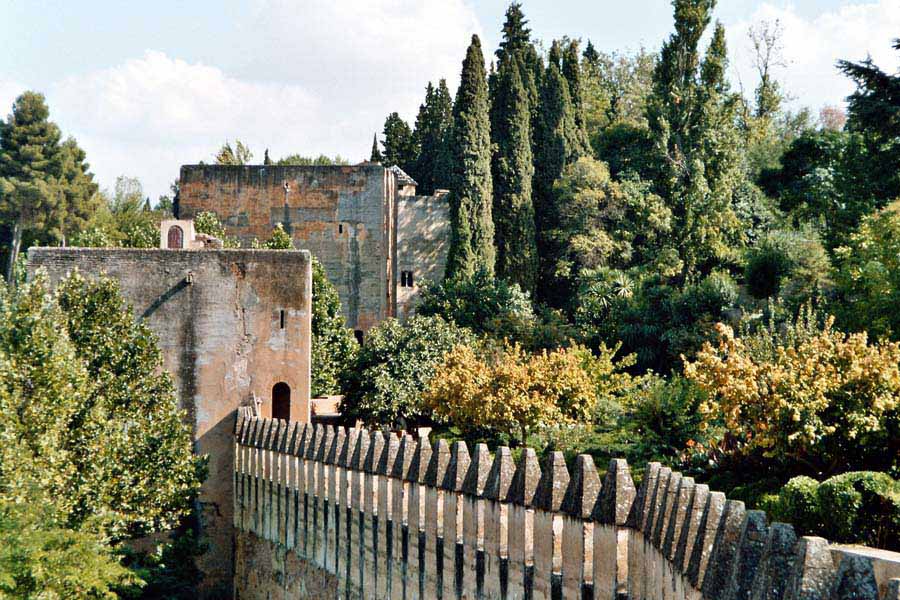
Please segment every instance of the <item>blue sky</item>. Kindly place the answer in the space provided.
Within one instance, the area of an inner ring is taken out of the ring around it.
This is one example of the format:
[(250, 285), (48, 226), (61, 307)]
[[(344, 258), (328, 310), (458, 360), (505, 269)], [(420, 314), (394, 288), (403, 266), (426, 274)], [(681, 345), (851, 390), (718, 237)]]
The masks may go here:
[[(266, 146), (274, 157), (290, 153), (339, 153), (353, 161), (367, 157), (373, 132), (380, 129), (386, 113), (395, 110), (412, 119), (427, 81), (445, 76), (453, 87), (470, 34), (481, 34), (487, 53), (496, 48), (507, 0), (269, 0), (201, 2), (162, 0), (151, 2), (12, 0), (0, 4), (0, 102), (4, 114), (22, 89), (36, 89), (47, 94), (53, 120), (82, 143), (102, 186), (111, 187), (117, 175), (138, 176), (154, 200), (178, 174), (178, 165), (209, 158), (220, 143), (238, 138), (248, 143), (260, 160)], [(797, 106), (839, 104), (852, 88), (832, 67), (838, 58), (864, 58), (868, 52), (884, 67), (895, 70), (899, 61), (889, 42), (900, 34), (900, 4), (895, 0), (769, 0), (721, 0), (715, 16), (727, 26), (734, 84), (750, 89), (755, 83), (746, 32), (754, 22), (779, 20), (783, 29), (785, 65), (777, 75)], [(546, 41), (564, 35), (592, 40), (597, 47), (608, 51), (658, 47), (672, 28), (669, 0), (604, 1), (600, 0), (533, 0), (522, 3), (535, 36)]]

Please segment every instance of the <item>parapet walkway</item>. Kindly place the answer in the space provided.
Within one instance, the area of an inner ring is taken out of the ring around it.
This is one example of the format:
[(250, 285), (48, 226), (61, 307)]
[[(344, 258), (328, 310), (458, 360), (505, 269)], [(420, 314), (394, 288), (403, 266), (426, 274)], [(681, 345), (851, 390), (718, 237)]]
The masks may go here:
[(492, 599), (671, 600), (900, 600), (900, 553), (830, 545), (824, 538), (798, 537), (790, 525), (767, 522), (765, 515), (656, 463), (650, 463), (637, 490), (625, 460), (611, 460), (602, 481), (590, 456), (579, 456), (570, 475), (561, 453), (552, 453), (541, 466), (533, 449), (525, 449), (516, 465), (509, 448), (501, 447), (492, 457), (482, 443), (470, 453), (465, 443), (414, 441), (411, 437), (258, 418), (241, 409), (236, 428), (234, 488), (236, 548), (236, 598)]

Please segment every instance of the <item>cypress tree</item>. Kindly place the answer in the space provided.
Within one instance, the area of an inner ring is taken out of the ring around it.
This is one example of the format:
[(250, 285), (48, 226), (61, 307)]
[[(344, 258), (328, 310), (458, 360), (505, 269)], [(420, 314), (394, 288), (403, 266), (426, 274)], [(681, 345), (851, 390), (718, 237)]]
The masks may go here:
[(383, 159), (385, 166), (398, 166), (405, 171), (410, 170), (416, 155), (416, 151), (412, 131), (407, 123), (401, 118), (397, 112), (393, 112), (386, 118), (384, 126)]
[(583, 146), (584, 152), (588, 153), (589, 145), (585, 120), (584, 95), (582, 80), (581, 66), (579, 60), (579, 47), (577, 41), (571, 41), (566, 48), (562, 60), (562, 72), (567, 82), (572, 105), (578, 143)]
[[(530, 30), (527, 26), (528, 22), (522, 11), (520, 3), (514, 2), (507, 9), (505, 21), (502, 32), (502, 39), (496, 52), (498, 63), (502, 62), (507, 55), (517, 55), (519, 59), (517, 63), (520, 71), (520, 77), (529, 101), (529, 108), (531, 115), (532, 149), (534, 154), (534, 136), (540, 116), (540, 89), (543, 64), (535, 46), (531, 41)], [(492, 106), (494, 105), (492, 96)]]
[(453, 122), (453, 101), (445, 79), (441, 79), (435, 94), (435, 101), (436, 113), (441, 115), (442, 126), (439, 134), (435, 141), (436, 146), (435, 157), (432, 172), (432, 180), (434, 189), (449, 189), (451, 182), (452, 162), (449, 147), (449, 140)]
[(418, 154), (410, 174), (417, 181), (419, 192), (427, 195), (433, 193), (436, 186), (435, 181), (444, 135), (450, 125), (452, 117), (452, 101), (445, 80), (441, 79), (436, 89), (429, 81), (426, 91), (425, 102), (421, 105), (417, 116), (414, 133), (415, 144), (419, 149)]
[(538, 296), (556, 306), (561, 306), (565, 299), (554, 296), (553, 267), (557, 262), (558, 244), (553, 242), (551, 232), (559, 227), (559, 209), (552, 186), (567, 164), (575, 161), (586, 153), (586, 148), (577, 129), (567, 83), (555, 61), (550, 60), (543, 77), (539, 126), (535, 134), (536, 151), (534, 158), (535, 167), (533, 189), (537, 244), (540, 260), (541, 281), (549, 283), (538, 290)]
[(590, 40), (589, 40), (582, 55), (584, 59), (587, 64), (594, 68), (599, 68), (600, 64), (600, 55)]
[(531, 196), (533, 169), (531, 146), (529, 101), (520, 75), (519, 57), (506, 54), (501, 61), (497, 75), (493, 112), (497, 117), (492, 122), (492, 137), (495, 150), (492, 165), (494, 188), (494, 201), (493, 208), (497, 254), (496, 274), (510, 283), (518, 283), (523, 290), (533, 293), (537, 275), (537, 251), (534, 227), (534, 209)]
[(379, 163), (383, 162), (383, 156), (380, 150), (377, 137), (377, 133), (373, 135), (373, 142), (370, 157), (370, 161)]
[(474, 34), (461, 70), (461, 78), (453, 109), (453, 124), (449, 138), (448, 152), (452, 163), (450, 204), (451, 214), (451, 244), (448, 254), (446, 277), (451, 278), (469, 277), (480, 270), (493, 275), (495, 259), (492, 203), (491, 149), (488, 95), (484, 58), (478, 36)]

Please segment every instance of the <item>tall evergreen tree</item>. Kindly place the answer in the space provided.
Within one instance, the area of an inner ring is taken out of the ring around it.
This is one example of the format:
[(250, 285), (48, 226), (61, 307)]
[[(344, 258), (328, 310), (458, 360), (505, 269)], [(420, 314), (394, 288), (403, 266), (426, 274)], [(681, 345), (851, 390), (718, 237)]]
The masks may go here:
[(383, 156), (380, 150), (378, 143), (377, 133), (373, 135), (373, 141), (370, 158), (370, 162), (383, 162)]
[(502, 39), (496, 52), (499, 65), (507, 55), (518, 55), (519, 61), (520, 77), (528, 99), (531, 116), (532, 144), (532, 150), (534, 154), (534, 135), (539, 117), (540, 89), (543, 66), (542, 61), (534, 44), (531, 39), (531, 32), (527, 26), (528, 22), (521, 8), (521, 3), (512, 2), (507, 10), (506, 17), (502, 31)]
[(398, 166), (405, 171), (409, 170), (411, 165), (415, 159), (416, 153), (412, 132), (408, 124), (401, 118), (397, 112), (393, 112), (387, 117), (384, 125), (383, 156), (385, 166)]
[(11, 235), (6, 274), (11, 281), (14, 266), (26, 234), (45, 240), (65, 240), (67, 234), (86, 220), (96, 188), (83, 152), (71, 138), (62, 144), (60, 130), (49, 118), (49, 110), (42, 94), (26, 92), (17, 98), (6, 123), (0, 123), (0, 221), (9, 227)]
[(496, 275), (511, 283), (518, 283), (523, 290), (533, 293), (536, 281), (538, 261), (534, 227), (534, 210), (531, 194), (534, 169), (531, 146), (529, 101), (520, 74), (519, 56), (506, 54), (501, 60), (496, 80), (492, 126), (492, 136), (494, 151), (492, 166), (494, 189), (493, 209), (497, 254)]
[(580, 138), (579, 142), (587, 152), (589, 146), (585, 118), (585, 106), (581, 67), (579, 59), (579, 47), (577, 41), (570, 41), (563, 54), (562, 63), (562, 72), (567, 82), (571, 99), (573, 112), (576, 128), (576, 135)]
[(538, 289), (538, 297), (560, 307), (564, 299), (554, 296), (553, 271), (560, 245), (554, 242), (551, 233), (559, 227), (559, 211), (552, 186), (567, 164), (572, 163), (587, 152), (583, 139), (578, 133), (567, 83), (555, 61), (550, 60), (544, 73), (541, 93), (540, 118), (535, 136), (535, 144), (533, 192), (537, 245), (540, 258), (541, 280), (548, 284)]
[(653, 77), (653, 90), (648, 103), (648, 119), (652, 137), (658, 152), (658, 168), (662, 174), (658, 191), (668, 202), (675, 218), (675, 233), (683, 264), (683, 276), (690, 277), (704, 273), (733, 258), (740, 241), (740, 223), (733, 209), (735, 191), (745, 183), (741, 170), (742, 156), (741, 140), (736, 129), (736, 98), (730, 93), (725, 75), (727, 62), (724, 28), (717, 24), (712, 40), (702, 61), (700, 57), (699, 41), (710, 22), (715, 0), (674, 0), (676, 30), (663, 46)]
[(414, 133), (415, 143), (419, 151), (410, 175), (417, 181), (419, 193), (431, 194), (438, 185), (435, 180), (440, 181), (446, 186), (446, 177), (437, 172), (440, 167), (440, 158), (444, 137), (452, 121), (452, 100), (445, 80), (441, 79), (436, 89), (429, 81), (426, 91), (425, 102), (421, 105), (416, 121)]
[(474, 34), (461, 70), (461, 78), (453, 109), (453, 124), (449, 138), (449, 153), (452, 161), (450, 206), (451, 212), (451, 243), (448, 255), (446, 277), (451, 278), (466, 278), (481, 270), (493, 275), (495, 258), (492, 204), (491, 147), (488, 96), (484, 57), (478, 36)]
[[(855, 63), (843, 60), (838, 62), (839, 69), (856, 83), (856, 90), (848, 98), (848, 113), (847, 130), (860, 133), (865, 141), (873, 165), (867, 180), (873, 205), (880, 207), (900, 194), (900, 147), (897, 141), (900, 137), (900, 74), (891, 74), (881, 70), (870, 58), (860, 63)], [(893, 43), (893, 49), (900, 50), (900, 38)]]
[(600, 55), (590, 40), (588, 42), (582, 55), (584, 60), (589, 65), (593, 68), (597, 69), (600, 65)]

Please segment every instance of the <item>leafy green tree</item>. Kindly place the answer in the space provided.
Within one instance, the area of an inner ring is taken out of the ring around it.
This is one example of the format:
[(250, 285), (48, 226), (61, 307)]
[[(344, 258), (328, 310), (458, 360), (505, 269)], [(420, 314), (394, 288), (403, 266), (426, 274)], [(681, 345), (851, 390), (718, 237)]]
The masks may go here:
[(98, 531), (69, 529), (54, 511), (52, 501), (37, 496), (20, 503), (0, 498), (0, 597), (11, 599), (58, 598), (91, 600), (99, 598), (116, 598), (115, 590), (122, 586), (135, 586), (142, 582), (120, 563), (113, 550)]
[(492, 138), (494, 151), (492, 175), (494, 186), (493, 212), (497, 253), (496, 270), (499, 277), (511, 283), (517, 283), (525, 292), (533, 293), (536, 285), (538, 258), (535, 238), (534, 211), (531, 194), (534, 169), (531, 149), (530, 114), (527, 94), (522, 84), (516, 55), (506, 54), (501, 60), (493, 96)]
[(225, 228), (221, 223), (215, 213), (210, 211), (203, 211), (194, 216), (194, 226), (196, 232), (206, 234), (221, 239), (225, 248), (240, 248), (240, 242), (238, 239), (227, 236)]
[(535, 316), (528, 294), (516, 284), (510, 284), (501, 279), (492, 277), (483, 271), (479, 271), (470, 278), (458, 280), (446, 280), (438, 284), (429, 283), (421, 290), (421, 300), (416, 313), (425, 316), (438, 316), (480, 334), (486, 334), (499, 339), (507, 338), (520, 342), (535, 325)]
[(312, 342), (311, 361), (311, 393), (314, 398), (340, 393), (342, 378), (353, 362), (358, 350), (358, 345), (351, 331), (345, 325), (339, 297), (335, 288), (330, 282), (324, 269), (319, 261), (313, 258)]
[(384, 137), (383, 142), (384, 151), (383, 156), (385, 166), (398, 166), (405, 171), (410, 171), (417, 155), (417, 148), (413, 133), (408, 124), (401, 118), (397, 112), (393, 112), (385, 120), (383, 133)]
[(369, 330), (365, 342), (361, 347), (352, 368), (348, 369), (344, 403), (341, 407), (348, 415), (383, 427), (388, 425), (406, 428), (430, 422), (429, 414), (421, 404), (421, 396), (447, 352), (459, 344), (474, 344), (476, 339), (472, 333), (438, 317), (417, 316), (402, 322), (390, 318)]
[(658, 273), (671, 271), (671, 265), (666, 262), (675, 252), (669, 241), (672, 228), (672, 215), (662, 198), (652, 192), (647, 183), (630, 179), (619, 182), (613, 181), (606, 164), (589, 157), (583, 157), (567, 166), (553, 188), (560, 207), (559, 228), (549, 233), (561, 250), (552, 271), (560, 284), (566, 288), (563, 293), (567, 298), (573, 295), (583, 277), (589, 278), (597, 269), (608, 268), (626, 270), (639, 266)]
[(426, 91), (425, 102), (421, 105), (416, 120), (414, 133), (415, 145), (418, 149), (418, 154), (409, 173), (418, 183), (418, 193), (428, 195), (433, 194), (438, 182), (446, 182), (446, 174), (439, 173), (442, 149), (442, 145), (452, 122), (452, 99), (445, 80), (441, 79), (436, 89), (429, 81)]
[(298, 154), (292, 154), (281, 158), (275, 164), (278, 166), (321, 166), (346, 165), (350, 164), (348, 160), (339, 155), (332, 157), (322, 154), (315, 157), (305, 156)]
[(82, 225), (93, 207), (91, 201), (97, 188), (85, 162), (85, 155), (72, 138), (60, 144), (61, 135), (59, 128), (49, 120), (49, 111), (43, 95), (28, 91), (18, 97), (6, 122), (0, 124), (0, 221), (9, 227), (10, 235), (6, 274), (7, 281), (12, 281), (13, 268), (26, 235), (35, 236), (44, 241), (55, 240), (63, 241)]
[(657, 148), (659, 168), (662, 174), (659, 183), (660, 194), (670, 203), (676, 222), (675, 231), (684, 266), (684, 275), (688, 277), (708, 272), (718, 265), (735, 260), (735, 252), (741, 241), (741, 225), (733, 210), (734, 191), (742, 182), (742, 158), (740, 137), (735, 126), (737, 99), (730, 93), (725, 75), (727, 60), (724, 28), (717, 24), (704, 58), (700, 59), (699, 42), (710, 21), (714, 0), (674, 0), (676, 30), (664, 44), (653, 76), (653, 92), (648, 104), (648, 118), (653, 139)]
[(277, 223), (269, 239), (263, 242), (254, 239), (252, 245), (254, 249), (289, 250), (295, 249), (291, 236), (285, 230), (281, 223)]
[(491, 147), (488, 96), (483, 54), (478, 36), (474, 34), (462, 67), (461, 79), (453, 109), (453, 125), (451, 129), (449, 148), (452, 160), (450, 205), (451, 227), (451, 239), (447, 262), (447, 278), (467, 277), (482, 269), (493, 274), (495, 264), (494, 231), (492, 216), (492, 203), (493, 187), (491, 173)]
[(835, 249), (835, 290), (834, 309), (840, 326), (849, 331), (867, 331), (872, 337), (879, 338), (900, 339), (900, 206), (894, 204), (879, 212), (864, 218), (857, 231), (850, 235), (847, 245)]
[(75, 350), (85, 365), (92, 385), (90, 398), (78, 407), (83, 416), (79, 443), (75, 448), (84, 495), (76, 506), (75, 516), (82, 519), (103, 514), (109, 532), (116, 537), (130, 537), (173, 528), (189, 511), (205, 473), (204, 461), (192, 455), (191, 430), (179, 405), (171, 377), (162, 367), (162, 356), (153, 334), (145, 323), (136, 321), (121, 295), (117, 281), (104, 276), (91, 281), (75, 272), (58, 284), (56, 300), (65, 317), (64, 325)]
[(18, 455), (0, 454), (0, 496), (16, 501), (34, 490), (21, 487), (36, 481), (69, 526), (77, 528), (90, 523), (115, 540), (172, 528), (190, 509), (204, 474), (204, 461), (192, 455), (190, 427), (183, 421), (170, 376), (162, 370), (162, 358), (147, 325), (136, 323), (119, 295), (117, 284), (106, 277), (89, 283), (75, 273), (60, 283), (57, 295), (52, 294), (44, 275), (0, 299), (0, 367), (3, 381), (1, 438), (18, 440)]
[(880, 196), (878, 190), (878, 178), (871, 175), (878, 167), (862, 134), (822, 130), (805, 132), (791, 142), (780, 161), (780, 168), (763, 172), (762, 177), (767, 193), (777, 198), (781, 209), (786, 212), (796, 226), (807, 221), (823, 228), (823, 240), (829, 250), (845, 244), (864, 216), (886, 205), (892, 198)]
[(253, 157), (252, 151), (239, 140), (236, 140), (234, 148), (227, 140), (215, 155), (215, 164), (220, 165), (226, 165), (237, 166), (249, 164)]

